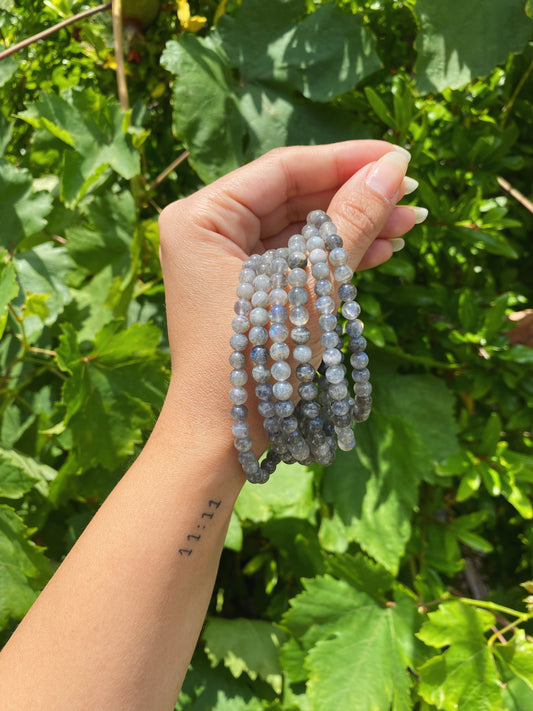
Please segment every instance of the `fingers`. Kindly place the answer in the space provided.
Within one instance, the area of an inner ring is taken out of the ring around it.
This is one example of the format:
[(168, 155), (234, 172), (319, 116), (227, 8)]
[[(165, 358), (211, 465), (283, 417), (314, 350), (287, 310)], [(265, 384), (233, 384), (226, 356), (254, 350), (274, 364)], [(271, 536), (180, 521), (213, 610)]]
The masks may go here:
[[(404, 188), (404, 180), (409, 160), (407, 152), (389, 151), (376, 162), (365, 167), (344, 184), (336, 193), (328, 209), (328, 213), (335, 224), (345, 243), (345, 248), (349, 255), (350, 264), (354, 269), (361, 263), (365, 255), (379, 236), (396, 236), (403, 234), (415, 224), (416, 216), (411, 208), (395, 209), (396, 202), (402, 195)], [(368, 261), (380, 260), (385, 261), (392, 255), (392, 246), (381, 239), (374, 248)]]

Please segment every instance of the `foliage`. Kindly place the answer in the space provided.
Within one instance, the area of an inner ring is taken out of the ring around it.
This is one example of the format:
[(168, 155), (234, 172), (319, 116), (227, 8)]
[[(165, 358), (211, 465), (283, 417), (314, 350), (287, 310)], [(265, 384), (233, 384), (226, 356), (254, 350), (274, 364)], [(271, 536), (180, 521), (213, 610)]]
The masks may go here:
[[(0, 622), (7, 637), (141, 446), (162, 403), (169, 370), (156, 222), (159, 207), (277, 145), (380, 136), (409, 147), (413, 157), (410, 174), (420, 180), (418, 199), (431, 210), (428, 222), (410, 233), (406, 249), (380, 268), (357, 276), (373, 365), (375, 412), (357, 431), (358, 453), (340, 456), (328, 470), (283, 468), (263, 488), (245, 486), (232, 519), (212, 605), (177, 709), (315, 711), (337, 707), (362, 710), (499, 709), (522, 711), (533, 706), (533, 651), (530, 597), (525, 607), (519, 585), (532, 577), (533, 541), (532, 348), (510, 336), (509, 315), (531, 305), (533, 215), (501, 187), (503, 178), (531, 199), (533, 52), (530, 2), (407, 0), (299, 0), (192, 2), (163, 3), (151, 25), (124, 28), (130, 111), (123, 111), (115, 99), (117, 66), (109, 15), (100, 13), (0, 62), (0, 248)], [(7, 46), (87, 7), (80, 0), (51, 0), (36, 11), (32, 2), (0, 0), (0, 36)], [(187, 149), (190, 159), (164, 177), (166, 164)]]

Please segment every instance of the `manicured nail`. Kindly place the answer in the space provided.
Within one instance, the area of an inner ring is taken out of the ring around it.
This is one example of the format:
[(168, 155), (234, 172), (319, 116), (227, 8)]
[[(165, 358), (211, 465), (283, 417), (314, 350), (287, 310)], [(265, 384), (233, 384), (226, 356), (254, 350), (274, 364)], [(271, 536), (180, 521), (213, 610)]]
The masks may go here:
[(404, 195), (408, 195), (414, 192), (418, 188), (419, 184), (417, 180), (407, 176), (404, 179)]
[(388, 201), (392, 202), (397, 200), (399, 191), (405, 176), (408, 165), (408, 158), (403, 154), (408, 152), (390, 151), (384, 155), (373, 165), (368, 174), (366, 180), (367, 185), (381, 195)]
[(421, 207), (415, 206), (417, 207), (411, 207), (411, 209), (415, 212), (416, 218), (415, 224), (420, 224), (425, 221), (428, 215), (428, 209)]
[(397, 252), (403, 249), (405, 245), (405, 242), (403, 238), (394, 238), (390, 240), (392, 246), (393, 252)]
[(401, 146), (393, 144), (393, 148), (398, 152), (401, 154), (405, 155), (409, 162), (411, 159), (411, 155), (408, 150), (404, 148)]

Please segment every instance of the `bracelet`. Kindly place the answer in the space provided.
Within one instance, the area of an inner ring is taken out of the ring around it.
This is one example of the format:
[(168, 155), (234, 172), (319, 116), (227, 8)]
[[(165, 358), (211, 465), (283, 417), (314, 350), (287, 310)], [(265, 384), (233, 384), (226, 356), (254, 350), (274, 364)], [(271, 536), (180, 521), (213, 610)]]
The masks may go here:
[[(357, 289), (351, 282), (353, 275), (342, 240), (330, 218), (322, 210), (313, 210), (308, 216), (301, 233), (290, 237), (287, 247), (252, 255), (244, 262), (239, 277), (230, 344), (233, 350), (229, 358), (233, 425), (232, 430), (240, 464), (250, 483), (266, 483), (279, 462), (329, 465), (334, 461), (337, 449), (348, 451), (355, 447), (354, 423), (368, 420), (372, 405), (370, 375), (359, 305), (356, 300)], [(260, 415), (271, 446), (261, 463), (255, 455), (248, 422), (247, 389), (249, 360)], [(307, 344), (310, 339), (308, 302), (310, 286), (309, 271), (314, 280), (315, 307), (321, 332), (322, 360), (317, 371), (311, 362), (314, 353)], [(352, 370), (353, 391), (350, 395), (343, 350), (346, 345)], [(294, 389), (290, 379), (293, 374), (298, 382), (298, 402), (293, 401)], [(333, 294), (335, 288), (341, 305), (337, 312)]]

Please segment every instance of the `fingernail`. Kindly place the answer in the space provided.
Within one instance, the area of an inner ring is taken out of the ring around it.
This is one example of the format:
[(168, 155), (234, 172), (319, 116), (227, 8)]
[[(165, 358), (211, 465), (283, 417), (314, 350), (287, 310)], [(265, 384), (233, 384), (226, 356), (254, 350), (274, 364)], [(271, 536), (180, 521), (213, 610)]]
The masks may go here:
[(409, 162), (411, 159), (411, 155), (409, 151), (401, 146), (394, 144), (392, 144), (394, 149), (401, 154), (405, 156), (408, 160)]
[(417, 180), (407, 176), (404, 179), (404, 195), (408, 195), (414, 192), (418, 188), (419, 184)]
[(415, 224), (420, 224), (425, 221), (428, 215), (428, 209), (421, 207), (416, 206), (416, 207), (411, 206), (411, 209), (415, 212), (416, 218)]
[(403, 238), (394, 238), (390, 240), (392, 246), (393, 252), (397, 252), (403, 249), (405, 245), (405, 242)]
[(373, 166), (367, 176), (366, 180), (366, 184), (382, 196), (387, 200), (392, 202), (396, 200), (408, 166), (408, 158), (403, 154), (408, 152), (390, 151), (380, 158)]

